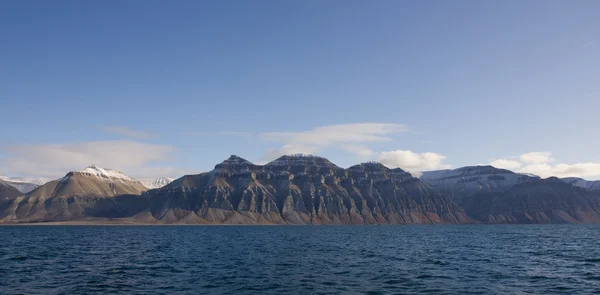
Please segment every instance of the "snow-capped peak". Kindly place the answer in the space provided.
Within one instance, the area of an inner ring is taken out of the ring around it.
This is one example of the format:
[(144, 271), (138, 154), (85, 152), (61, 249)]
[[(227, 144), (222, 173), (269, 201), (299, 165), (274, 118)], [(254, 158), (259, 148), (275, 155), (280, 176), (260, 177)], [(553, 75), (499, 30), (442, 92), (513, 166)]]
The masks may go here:
[(174, 178), (166, 177), (158, 177), (160, 178), (152, 179), (143, 179), (139, 180), (144, 186), (150, 189), (153, 189), (160, 188), (168, 184), (174, 180)]
[(102, 168), (96, 165), (91, 165), (82, 170), (74, 171), (73, 172), (85, 174), (94, 176), (98, 177), (116, 179), (128, 181), (135, 181), (135, 180), (116, 170)]

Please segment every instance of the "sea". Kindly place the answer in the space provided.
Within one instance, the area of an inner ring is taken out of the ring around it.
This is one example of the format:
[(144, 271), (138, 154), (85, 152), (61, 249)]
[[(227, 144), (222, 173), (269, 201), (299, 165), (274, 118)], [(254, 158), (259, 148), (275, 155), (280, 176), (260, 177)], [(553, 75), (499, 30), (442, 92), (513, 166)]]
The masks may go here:
[(0, 294), (305, 294), (600, 294), (600, 225), (456, 225), (390, 226), (85, 226), (64, 226), (36, 225), (32, 226), (0, 226)]

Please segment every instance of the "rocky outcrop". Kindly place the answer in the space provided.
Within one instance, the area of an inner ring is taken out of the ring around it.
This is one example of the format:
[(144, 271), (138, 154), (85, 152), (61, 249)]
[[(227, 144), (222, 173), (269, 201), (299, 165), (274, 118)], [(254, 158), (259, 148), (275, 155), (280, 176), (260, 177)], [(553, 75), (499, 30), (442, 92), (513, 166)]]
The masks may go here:
[(188, 175), (176, 180), (164, 187), (144, 194), (150, 203), (150, 209), (137, 217), (146, 220), (151, 218), (163, 223), (217, 223), (240, 224), (401, 224), (464, 223), (472, 222), (459, 207), (446, 197), (400, 169), (389, 169), (378, 163), (367, 163), (343, 169), (321, 157), (298, 155), (282, 157), (263, 166), (256, 165), (235, 155), (215, 166), (213, 171), (197, 175)]

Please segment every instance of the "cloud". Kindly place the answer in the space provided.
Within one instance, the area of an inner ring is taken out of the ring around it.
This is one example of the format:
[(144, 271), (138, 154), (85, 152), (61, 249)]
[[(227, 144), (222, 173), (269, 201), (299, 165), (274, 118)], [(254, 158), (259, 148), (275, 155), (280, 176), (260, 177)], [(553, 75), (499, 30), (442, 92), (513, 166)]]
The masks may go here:
[(301, 153), (304, 154), (313, 154), (319, 151), (317, 147), (298, 144), (289, 144), (283, 146), (279, 148), (269, 150), (263, 155), (259, 164), (263, 164), (269, 162), (278, 158), (284, 155), (297, 154)]
[(555, 159), (550, 158), (551, 154), (550, 152), (529, 152), (531, 153), (522, 154), (519, 158), (521, 162), (526, 163), (532, 164), (543, 163), (551, 162)]
[(543, 178), (545, 178), (553, 176), (561, 178), (566, 177), (580, 177), (585, 178), (596, 177), (600, 177), (600, 163), (586, 163), (564, 164), (566, 163), (551, 164), (556, 160), (551, 157), (551, 152), (531, 152), (515, 157), (518, 159), (500, 159), (492, 161), (490, 165), (499, 168), (509, 169), (519, 173), (528, 173), (537, 175)]
[[(67, 144), (12, 145), (4, 147), (7, 156), (2, 161), (3, 169), (14, 174), (43, 177), (56, 178), (63, 176), (67, 171), (82, 169), (91, 164), (96, 164), (102, 167), (116, 169), (135, 177), (142, 176), (165, 176), (158, 174), (154, 175), (151, 170), (158, 171), (165, 168), (152, 168), (152, 164), (170, 159), (171, 153), (176, 149), (172, 146), (151, 144), (127, 140), (114, 140), (110, 141), (82, 142)], [(175, 172), (175, 168), (169, 171)]]
[(380, 153), (377, 160), (386, 166), (395, 168), (397, 167), (407, 171), (415, 173), (416, 172), (431, 170), (446, 169), (450, 168), (452, 166), (442, 163), (446, 157), (439, 154), (430, 152), (422, 153), (418, 153), (408, 150), (397, 150)]
[(344, 150), (365, 159), (370, 158), (375, 154), (371, 149), (361, 143), (388, 141), (393, 139), (389, 136), (396, 133), (405, 132), (409, 130), (407, 126), (402, 124), (384, 123), (356, 123), (354, 124), (341, 124), (317, 127), (306, 131), (290, 132), (263, 132), (256, 134), (259, 139), (265, 141), (285, 143), (283, 147), (270, 150), (262, 156), (262, 160), (271, 160), (285, 154), (302, 153), (315, 153), (327, 148), (332, 148)]
[(364, 142), (385, 141), (393, 139), (388, 136), (390, 134), (409, 131), (407, 127), (401, 124), (377, 123), (357, 123), (355, 124), (342, 124), (318, 127), (307, 131), (293, 132), (267, 132), (259, 133), (259, 138), (270, 141), (315, 145), (324, 146), (340, 143), (353, 143)]
[(495, 167), (498, 168), (512, 170), (520, 168), (522, 165), (519, 161), (504, 159), (498, 159), (491, 162), (490, 165)]
[(103, 128), (105, 129), (102, 130), (107, 133), (120, 135), (126, 137), (136, 139), (148, 139), (152, 137), (150, 133), (142, 131), (137, 131), (130, 129), (126, 127), (118, 126), (111, 126)]

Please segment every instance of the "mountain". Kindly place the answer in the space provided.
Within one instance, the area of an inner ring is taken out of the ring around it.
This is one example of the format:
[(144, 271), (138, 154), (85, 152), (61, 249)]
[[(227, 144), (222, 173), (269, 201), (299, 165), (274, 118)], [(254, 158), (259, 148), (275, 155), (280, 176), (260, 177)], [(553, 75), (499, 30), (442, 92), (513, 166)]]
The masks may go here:
[(24, 194), (32, 191), (38, 187), (48, 182), (49, 180), (45, 178), (34, 178), (16, 177), (12, 177), (0, 176), (0, 179), (4, 181), (12, 186), (16, 188), (22, 193)]
[(131, 210), (135, 210), (140, 206), (147, 206), (140, 198), (140, 194), (147, 190), (141, 183), (115, 170), (105, 169), (92, 165), (83, 170), (70, 172), (60, 179), (51, 181), (24, 195), (0, 202), (0, 220), (6, 222), (70, 221), (91, 218), (114, 218), (124, 216), (131, 216)]
[(566, 178), (562, 178), (562, 180), (566, 182), (575, 186), (583, 188), (589, 190), (600, 190), (600, 181), (589, 181), (581, 178), (573, 177), (570, 177)]
[(141, 179), (139, 180), (143, 185), (149, 189), (153, 189), (160, 188), (168, 184), (174, 180), (176, 180), (174, 178), (164, 177), (159, 177), (161, 178), (151, 179)]
[(145, 220), (153, 219), (163, 223), (289, 224), (392, 224), (467, 223), (472, 222), (457, 205), (443, 195), (401, 169), (389, 169), (378, 163), (366, 163), (343, 169), (324, 158), (306, 155), (284, 156), (263, 166), (254, 164), (242, 158), (233, 155), (209, 172), (196, 175), (186, 175), (161, 188), (146, 192), (143, 196), (150, 204), (149, 210), (139, 216)]
[(556, 178), (541, 179), (533, 175), (518, 174), (511, 171), (490, 166), (472, 166), (457, 169), (426, 172), (421, 176), (422, 180), (452, 198), (458, 205), (462, 207), (470, 218), (486, 223), (600, 223), (599, 203), (600, 193), (593, 193)]
[(432, 187), (449, 196), (455, 201), (460, 204), (463, 198), (468, 197), (474, 194), (484, 192), (494, 192), (503, 191), (517, 184), (525, 182), (532, 178), (538, 178), (535, 176), (518, 174), (509, 170), (496, 168), (492, 166), (469, 166), (451, 170), (444, 170), (424, 172), (421, 176), (420, 179)]
[(22, 195), (22, 193), (14, 187), (2, 180), (0, 180), (0, 203), (2, 199), (6, 200)]
[(600, 223), (600, 191), (592, 192), (565, 182), (555, 177), (545, 179), (532, 178), (525, 182), (517, 184), (503, 191), (495, 192), (489, 191), (476, 194), (466, 198), (461, 203), (470, 216), (484, 222), (491, 223)]

